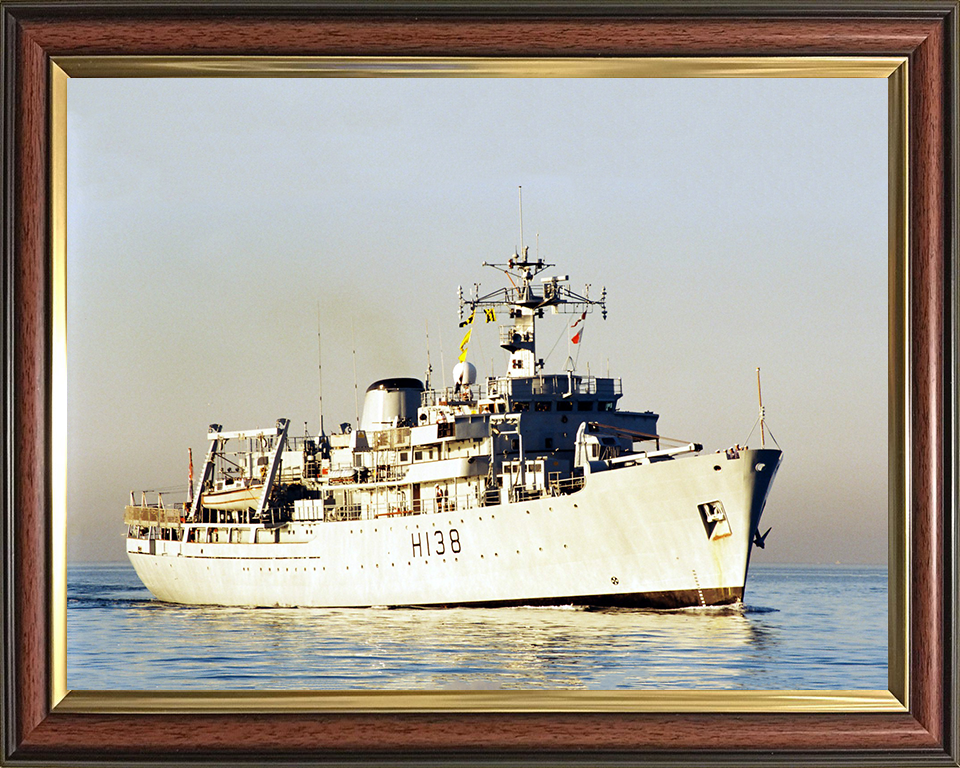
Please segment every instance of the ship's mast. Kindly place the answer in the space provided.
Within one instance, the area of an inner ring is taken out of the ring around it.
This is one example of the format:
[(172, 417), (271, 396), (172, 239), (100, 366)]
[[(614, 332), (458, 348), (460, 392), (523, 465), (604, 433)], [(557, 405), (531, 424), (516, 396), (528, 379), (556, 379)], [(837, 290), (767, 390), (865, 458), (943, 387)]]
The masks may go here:
[(428, 321), (425, 321), (426, 352), (427, 356), (427, 367), (425, 373), (425, 387), (429, 390), (431, 385), (430, 382), (431, 381), (432, 367), (430, 360), (429, 330), (428, 325)]
[(538, 286), (534, 279), (545, 270), (555, 265), (538, 258), (530, 260), (528, 247), (523, 247), (505, 263), (482, 263), (505, 273), (512, 287), (499, 289), (484, 295), (479, 295), (478, 285), (474, 289), (474, 296), (466, 299), (460, 296), (460, 316), (463, 321), (465, 307), (471, 315), (478, 309), (506, 310), (513, 323), (500, 327), (500, 345), (511, 353), (507, 375), (513, 378), (535, 376), (544, 363), (536, 357), (535, 320), (543, 316), (544, 309), (549, 308), (553, 314), (572, 314), (589, 313), (598, 305), (606, 320), (606, 288), (603, 289), (599, 300), (590, 299), (588, 286), (581, 295), (570, 289), (568, 275), (542, 277)]
[(318, 324), (317, 328), (318, 344), (318, 409), (319, 417), (319, 438), (324, 439), (323, 411), (322, 402), (322, 354), (321, 339), (320, 316), (320, 304), (318, 300), (317, 309), (317, 320)]
[(762, 397), (760, 375), (760, 368), (756, 367), (757, 379), (757, 383), (759, 407), (759, 421), (761, 432), (761, 448), (765, 447), (765, 431), (764, 418), (765, 414), (762, 402)]
[(522, 206), (522, 186), (518, 186), (519, 213), (520, 235), (520, 252), (524, 253), (523, 234)]

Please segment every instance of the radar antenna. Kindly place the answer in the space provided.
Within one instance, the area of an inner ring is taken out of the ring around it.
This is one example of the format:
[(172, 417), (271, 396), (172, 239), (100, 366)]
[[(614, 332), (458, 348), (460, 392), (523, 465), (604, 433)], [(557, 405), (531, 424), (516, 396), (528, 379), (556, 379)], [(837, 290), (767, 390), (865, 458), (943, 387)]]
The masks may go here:
[[(588, 284), (581, 293), (570, 289), (568, 275), (541, 276), (539, 286), (534, 282), (536, 277), (555, 264), (547, 262), (538, 255), (532, 260), (529, 254), (529, 247), (522, 245), (522, 224), (521, 220), (521, 249), (504, 263), (483, 262), (483, 266), (490, 267), (505, 274), (511, 286), (480, 295), (479, 284), (475, 284), (472, 296), (464, 297), (462, 289), (458, 289), (458, 311), (462, 326), (471, 323), (477, 310), (483, 310), (488, 322), (496, 320), (496, 309), (506, 311), (513, 322), (500, 327), (500, 345), (511, 353), (508, 375), (512, 377), (534, 376), (542, 367), (544, 362), (536, 357), (535, 320), (542, 317), (546, 307), (554, 314), (589, 314), (598, 306), (605, 321), (607, 316), (606, 288), (602, 289), (599, 300), (590, 298)], [(464, 309), (469, 320), (463, 323)]]

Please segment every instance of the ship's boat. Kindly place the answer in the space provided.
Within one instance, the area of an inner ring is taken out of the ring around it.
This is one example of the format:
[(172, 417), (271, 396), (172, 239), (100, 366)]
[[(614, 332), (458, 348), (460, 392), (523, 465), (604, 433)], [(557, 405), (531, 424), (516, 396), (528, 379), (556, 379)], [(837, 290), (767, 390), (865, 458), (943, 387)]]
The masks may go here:
[(257, 507), (263, 491), (263, 484), (254, 482), (249, 479), (236, 479), (229, 477), (218, 481), (214, 487), (206, 493), (203, 501), (204, 507), (208, 509), (238, 511), (253, 509)]
[[(128, 555), (143, 583), (161, 600), (180, 603), (252, 606), (486, 606), (564, 604), (595, 606), (683, 607), (733, 603), (743, 598), (752, 547), (765, 545), (758, 525), (781, 458), (781, 450), (768, 447), (760, 402), (760, 449), (737, 445), (711, 454), (695, 442), (669, 439), (659, 433), (657, 413), (620, 410), (621, 381), (577, 373), (572, 351), (562, 372), (546, 373), (537, 354), (535, 326), (545, 313), (568, 315), (570, 350), (578, 344), (586, 316), (598, 308), (606, 318), (606, 290), (596, 300), (570, 289), (568, 276), (540, 276), (550, 265), (522, 250), (504, 264), (488, 264), (506, 275), (510, 285), (487, 294), (460, 295), (461, 324), (465, 333), (452, 387), (431, 388), (430, 379), (387, 378), (368, 387), (359, 425), (343, 424), (334, 434), (298, 437), (290, 436), (287, 418), (266, 429), (226, 432), (216, 423), (208, 429), (209, 448), (195, 492), (183, 505), (131, 500), (125, 511)], [(500, 344), (509, 354), (507, 373), (479, 383), (467, 356), (474, 323), (496, 322), (498, 312), (510, 321), (499, 329)]]

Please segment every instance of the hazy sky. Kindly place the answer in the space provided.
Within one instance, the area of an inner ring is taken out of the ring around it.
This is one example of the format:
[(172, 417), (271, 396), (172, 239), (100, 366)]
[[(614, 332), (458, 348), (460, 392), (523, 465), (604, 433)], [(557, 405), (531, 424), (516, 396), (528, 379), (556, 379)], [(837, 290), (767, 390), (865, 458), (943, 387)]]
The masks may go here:
[[(318, 430), (318, 301), (321, 308), (324, 426), (355, 420), (353, 334), (360, 394), (377, 377), (422, 376), (427, 363), (426, 326), (435, 383), (455, 365), (458, 348), (456, 285), (501, 288), (500, 275), (480, 263), (506, 260), (520, 243), (516, 188), (522, 184), (524, 239), (577, 288), (608, 289), (609, 320), (588, 316), (578, 370), (623, 377), (621, 408), (659, 412), (661, 434), (702, 442), (709, 451), (744, 442), (757, 418), (756, 367), (761, 366), (767, 421), (785, 455), (763, 519), (774, 528), (757, 562), (886, 562), (887, 489), (887, 309), (886, 80), (352, 79), (69, 80), (68, 92), (68, 195), (69, 557), (71, 562), (124, 559), (122, 513), (131, 489), (186, 488), (188, 445), (200, 467), (212, 421), (229, 430), (265, 426), (288, 416), (295, 434)], [(492, 324), (477, 326), (469, 354), (482, 376), (506, 371)], [(565, 332), (565, 317), (548, 317), (537, 326), (542, 358)], [(547, 360), (547, 370), (562, 370), (567, 346), (562, 339)]]

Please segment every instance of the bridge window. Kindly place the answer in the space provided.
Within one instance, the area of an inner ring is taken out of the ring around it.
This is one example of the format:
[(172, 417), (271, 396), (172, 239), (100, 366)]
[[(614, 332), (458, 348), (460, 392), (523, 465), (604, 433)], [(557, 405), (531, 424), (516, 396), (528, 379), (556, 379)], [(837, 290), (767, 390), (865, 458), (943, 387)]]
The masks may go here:
[(556, 410), (559, 412), (568, 412), (573, 410), (573, 400), (561, 400), (556, 403)]
[(547, 401), (535, 401), (535, 410), (538, 412), (547, 412), (551, 411), (551, 402)]
[(582, 400), (577, 402), (577, 411), (593, 411), (593, 401)]
[(604, 412), (610, 412), (614, 411), (614, 403), (609, 401), (602, 401), (598, 403), (598, 410)]

